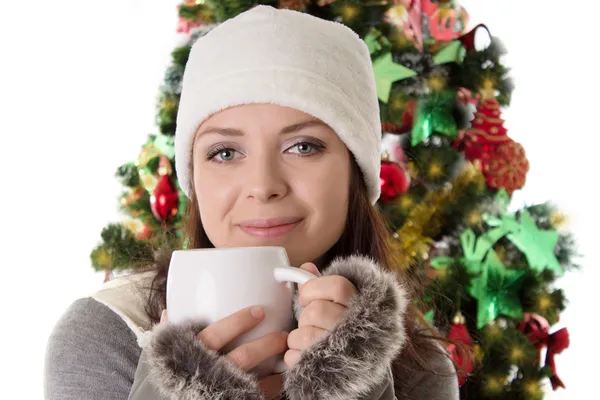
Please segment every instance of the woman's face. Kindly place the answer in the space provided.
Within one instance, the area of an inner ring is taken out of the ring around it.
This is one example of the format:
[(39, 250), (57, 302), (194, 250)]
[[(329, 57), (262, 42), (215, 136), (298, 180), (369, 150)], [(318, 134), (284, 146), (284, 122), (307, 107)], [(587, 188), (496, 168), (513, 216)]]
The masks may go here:
[(215, 247), (270, 246), (282, 246), (286, 248), (292, 265), (297, 266), (304, 262), (317, 262), (340, 238), (344, 229), (348, 208), (350, 173), (350, 153), (332, 129), (314, 117), (297, 110), (270, 104), (254, 104), (229, 108), (210, 117), (198, 128), (193, 149), (193, 177), (201, 219), (208, 237)]

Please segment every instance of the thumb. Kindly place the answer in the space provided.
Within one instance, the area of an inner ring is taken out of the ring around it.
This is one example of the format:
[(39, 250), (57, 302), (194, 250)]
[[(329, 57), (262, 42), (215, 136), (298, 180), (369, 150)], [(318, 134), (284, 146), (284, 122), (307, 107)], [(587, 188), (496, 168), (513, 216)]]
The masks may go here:
[(300, 266), (300, 269), (304, 270), (313, 274), (317, 276), (321, 276), (321, 274), (318, 269), (314, 263), (305, 263)]

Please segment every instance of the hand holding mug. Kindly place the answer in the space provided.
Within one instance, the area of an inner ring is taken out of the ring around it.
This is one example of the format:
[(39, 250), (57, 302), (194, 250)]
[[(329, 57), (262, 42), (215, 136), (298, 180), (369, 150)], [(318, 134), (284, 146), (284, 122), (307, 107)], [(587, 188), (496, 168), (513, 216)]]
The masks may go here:
[[(262, 322), (265, 316), (264, 310), (260, 307), (248, 307), (213, 323), (198, 333), (197, 338), (207, 348), (220, 353), (226, 345), (253, 329)], [(257, 339), (243, 344), (235, 348), (224, 355), (233, 363), (243, 370), (247, 372), (269, 358), (283, 353), (287, 348), (286, 343), (288, 332), (273, 332)], [(275, 399), (280, 397), (283, 382), (281, 375), (269, 375), (260, 379), (258, 383), (265, 394), (266, 399)], [(160, 324), (168, 323), (167, 309), (162, 314)]]
[[(254, 362), (257, 357), (254, 353), (262, 348), (270, 339), (284, 331), (289, 332), (293, 327), (293, 286), (291, 282), (302, 284), (317, 277), (306, 270), (290, 266), (285, 247), (249, 247), (247, 248), (227, 248), (178, 250), (173, 253), (170, 264), (166, 292), (166, 302), (171, 323), (178, 324), (186, 320), (194, 320), (209, 328), (205, 329), (203, 339), (211, 346), (215, 346), (232, 357), (241, 366), (254, 365), (250, 372), (255, 373), (260, 377), (282, 372), (287, 368), (283, 358), (283, 349), (276, 347), (260, 355), (272, 354), (277, 349), (282, 355), (265, 358), (256, 366)], [(232, 330), (222, 333), (219, 328), (218, 332), (225, 336), (219, 336), (211, 326), (219, 321), (219, 326), (229, 327), (228, 317), (250, 307), (260, 305), (265, 315), (260, 324), (244, 325), (245, 329)], [(252, 342), (250, 347), (241, 346)]]
[(284, 356), (284, 360), (287, 366), (291, 367), (299, 360), (301, 352), (308, 348), (337, 326), (346, 315), (348, 306), (357, 289), (349, 280), (339, 275), (321, 277), (316, 266), (311, 263), (305, 263), (299, 268), (319, 276), (298, 287), (299, 295), (298, 302), (303, 308), (298, 321), (298, 328), (289, 333), (287, 342), (289, 349)]

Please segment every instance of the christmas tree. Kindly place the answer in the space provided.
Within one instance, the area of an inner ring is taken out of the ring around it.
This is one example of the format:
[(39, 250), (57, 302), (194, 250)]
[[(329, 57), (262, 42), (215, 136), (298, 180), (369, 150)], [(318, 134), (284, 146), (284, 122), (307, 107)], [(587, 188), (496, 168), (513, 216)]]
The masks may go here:
[[(569, 338), (566, 328), (554, 333), (551, 326), (557, 322), (566, 302), (563, 292), (552, 285), (564, 273), (575, 268), (575, 246), (571, 235), (560, 228), (565, 217), (548, 202), (510, 211), (511, 194), (524, 186), (529, 166), (523, 147), (509, 137), (502, 118), (502, 108), (510, 104), (512, 86), (508, 69), (500, 62), (505, 48), (483, 24), (470, 29), (468, 13), (453, 0), (405, 0), (188, 0), (178, 6), (179, 23), (176, 30), (186, 37), (186, 43), (174, 50), (158, 97), (156, 134), (150, 135), (135, 159), (119, 167), (116, 174), (124, 186), (120, 204), (127, 217), (122, 222), (110, 224), (101, 232), (102, 241), (91, 253), (92, 266), (110, 278), (115, 271), (124, 273), (142, 267), (154, 249), (168, 242), (182, 247), (181, 221), (186, 202), (173, 169), (175, 125), (182, 77), (192, 43), (220, 23), (258, 4), (296, 10), (347, 25), (363, 38), (371, 53), (381, 110), (383, 137), (381, 180), (383, 193), (377, 205), (388, 221), (397, 262), (393, 267), (406, 269), (426, 286), (416, 301), (428, 322), (452, 343), (447, 347), (457, 366), (462, 399), (541, 399), (548, 378), (554, 389), (562, 387), (553, 356), (568, 347)], [(475, 35), (489, 35), (490, 44), (484, 49), (475, 48)], [(458, 350), (460, 343), (471, 350), (472, 357)]]

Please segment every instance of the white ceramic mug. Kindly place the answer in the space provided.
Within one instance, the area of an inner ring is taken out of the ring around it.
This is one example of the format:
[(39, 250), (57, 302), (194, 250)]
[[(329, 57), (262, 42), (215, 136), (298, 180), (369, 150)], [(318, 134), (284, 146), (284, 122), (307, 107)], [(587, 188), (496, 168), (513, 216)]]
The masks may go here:
[[(265, 317), (262, 323), (252, 330), (238, 338), (223, 349), (225, 353), (243, 344), (273, 332), (290, 331), (293, 323), (293, 286), (290, 282), (302, 284), (317, 276), (306, 271), (290, 266), (286, 251), (283, 247), (240, 247), (230, 248), (178, 250), (173, 252), (167, 277), (166, 298), (169, 323), (177, 324), (190, 319), (209, 325), (244, 308), (257, 305), (265, 309)], [(285, 368), (282, 354), (267, 360), (252, 370), (261, 377), (269, 374), (282, 372)]]

